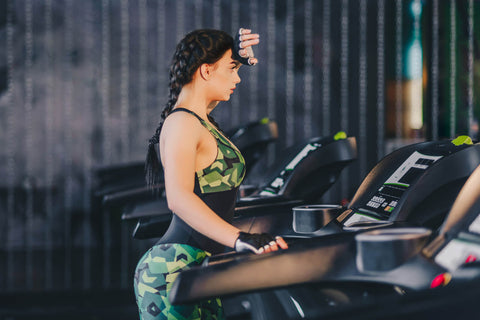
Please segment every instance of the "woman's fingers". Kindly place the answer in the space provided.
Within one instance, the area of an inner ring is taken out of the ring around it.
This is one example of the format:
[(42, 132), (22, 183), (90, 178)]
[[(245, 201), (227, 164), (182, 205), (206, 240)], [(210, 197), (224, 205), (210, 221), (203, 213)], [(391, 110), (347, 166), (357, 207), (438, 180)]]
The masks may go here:
[(241, 48), (245, 48), (250, 46), (257, 45), (259, 43), (259, 39), (251, 39), (253, 40), (248, 40), (242, 41), (240, 42), (240, 46)]
[(240, 56), (245, 58), (248, 57), (247, 49), (241, 49), (240, 51), (239, 49), (239, 54)]
[(255, 58), (249, 58), (249, 61), (251, 65), (254, 65), (258, 63), (258, 60)]
[(272, 241), (268, 244), (260, 248), (258, 251), (259, 254), (263, 253), (267, 253), (280, 250), (283, 249), (288, 249), (288, 245), (284, 239), (282, 237), (278, 236), (275, 239), (275, 241)]
[(274, 241), (273, 241), (269, 243), (269, 247), (271, 248), (271, 251), (277, 251), (279, 249), (277, 243)]
[(249, 34), (251, 33), (251, 29), (240, 28), (239, 32), (241, 35), (245, 34)]
[(269, 246), (270, 245), (266, 245), (258, 249), (259, 250), (255, 253), (260, 254), (271, 252), (271, 250)]
[(281, 237), (280, 236), (276, 236), (276, 242), (280, 247), (282, 249), (288, 249), (288, 245), (285, 240)]
[(240, 41), (245, 41), (250, 40), (259, 39), (259, 34), (242, 34), (241, 36), (240, 34), (240, 38), (239, 36)]

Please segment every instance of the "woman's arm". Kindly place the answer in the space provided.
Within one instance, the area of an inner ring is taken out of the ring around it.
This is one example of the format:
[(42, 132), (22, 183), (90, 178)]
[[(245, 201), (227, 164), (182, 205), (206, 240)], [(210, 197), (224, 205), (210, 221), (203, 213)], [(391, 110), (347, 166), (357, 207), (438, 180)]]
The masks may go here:
[(196, 118), (184, 112), (172, 114), (165, 123), (162, 129), (160, 145), (161, 156), (164, 169), (166, 193), (169, 208), (195, 230), (216, 241), (222, 244), (233, 248), (238, 237), (240, 230), (225, 221), (221, 218), (212, 210), (194, 193), (195, 167), (198, 152), (198, 148), (203, 128)]

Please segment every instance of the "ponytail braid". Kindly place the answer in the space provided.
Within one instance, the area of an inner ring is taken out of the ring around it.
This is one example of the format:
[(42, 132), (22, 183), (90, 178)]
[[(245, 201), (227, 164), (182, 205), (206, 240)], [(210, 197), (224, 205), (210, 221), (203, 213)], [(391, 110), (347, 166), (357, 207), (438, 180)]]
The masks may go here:
[(180, 53), (178, 49), (170, 70), (169, 99), (161, 113), (161, 119), (153, 135), (149, 140), (144, 170), (147, 186), (152, 187), (162, 182), (163, 182), (163, 169), (161, 166), (159, 150), (159, 139), (162, 127), (165, 120), (172, 110), (178, 99), (182, 86), (183, 86), (181, 77), (182, 73), (182, 66), (185, 66), (184, 57), (180, 55)]
[[(225, 32), (217, 30), (204, 29), (194, 31), (186, 35), (179, 43), (174, 54), (169, 72), (170, 79), (169, 84), (169, 95), (168, 100), (161, 114), (161, 119), (156, 129), (154, 134), (149, 141), (145, 165), (145, 174), (146, 182), (149, 187), (153, 187), (163, 181), (163, 172), (159, 157), (159, 138), (164, 121), (171, 112), (177, 102), (179, 96), (183, 86), (191, 81), (196, 71), (203, 63), (212, 64), (218, 61), (228, 49), (233, 49), (233, 38)], [(208, 115), (208, 120), (218, 128), (218, 125), (212, 117)]]

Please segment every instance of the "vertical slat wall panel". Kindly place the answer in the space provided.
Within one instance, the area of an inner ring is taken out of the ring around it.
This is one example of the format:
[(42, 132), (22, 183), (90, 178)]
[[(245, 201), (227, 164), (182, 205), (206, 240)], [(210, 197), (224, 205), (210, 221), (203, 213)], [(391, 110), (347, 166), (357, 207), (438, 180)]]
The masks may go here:
[[(156, 68), (157, 72), (156, 77), (158, 80), (156, 95), (157, 95), (157, 105), (151, 108), (156, 111), (150, 114), (151, 118), (156, 119), (156, 122), (160, 121), (159, 116), (168, 98), (168, 71), (166, 67), (166, 63), (172, 54), (168, 55), (166, 51), (166, 19), (165, 0), (161, 0), (157, 2), (157, 12), (156, 16), (157, 24), (157, 38), (156, 36), (157, 57)], [(195, 24), (200, 24), (201, 18), (201, 11), (195, 6)], [(147, 137), (150, 138), (153, 133), (153, 130), (147, 131)], [(194, 3), (197, 4), (198, 0)]]
[[(268, 58), (266, 62), (267, 70), (267, 82), (266, 86), (267, 96), (267, 116), (271, 119), (276, 119), (276, 81), (275, 83), (276, 75), (276, 53), (277, 49), (275, 45), (276, 32), (275, 9), (275, 4), (276, 0), (268, 0), (267, 17), (267, 28), (266, 37), (264, 36), (267, 42), (267, 56)], [(268, 149), (268, 160), (267, 164), (270, 165), (274, 162), (275, 154), (275, 146), (271, 145)]]
[(467, 82), (467, 99), (468, 133), (471, 137), (474, 133), (475, 120), (474, 119), (474, 0), (468, 0), (468, 42), (467, 65), (467, 73), (468, 77)]
[(360, 169), (359, 172), (359, 179), (362, 179), (366, 175), (367, 165), (366, 161), (367, 147), (367, 120), (366, 116), (367, 112), (367, 54), (366, 50), (367, 46), (367, 0), (360, 0), (359, 21), (359, 26), (358, 30), (359, 34), (359, 84), (359, 120), (358, 147), (358, 151), (360, 155), (359, 164)]
[(213, 28), (218, 29), (222, 28), (221, 27), (222, 20), (221, 11), (221, 0), (214, 0), (213, 5)]
[(331, 75), (330, 71), (331, 67), (331, 30), (330, 26), (331, 22), (331, 6), (330, 0), (323, 1), (322, 24), (322, 102), (322, 128), (320, 132), (324, 135), (330, 134), (330, 121), (331, 123), (330, 115), (331, 83), (330, 79)]
[[(349, 97), (349, 58), (350, 60), (349, 51), (349, 29), (350, 25), (349, 18), (349, 0), (342, 0), (341, 6), (340, 31), (341, 36), (340, 41), (340, 99), (340, 129), (346, 132), (350, 136), (352, 134), (349, 129), (349, 120), (348, 113), (350, 100)], [(342, 197), (346, 198), (348, 194), (349, 173), (351, 169), (347, 168), (341, 178), (341, 187), (340, 192)]]
[(121, 25), (120, 34), (121, 43), (120, 54), (120, 65), (117, 67), (121, 70), (120, 75), (120, 119), (119, 123), (120, 129), (121, 148), (119, 158), (122, 161), (126, 161), (129, 159), (130, 147), (130, 127), (129, 118), (130, 112), (129, 93), (130, 69), (129, 71), (130, 60), (130, 47), (129, 43), (130, 33), (130, 28), (129, 24), (130, 20), (129, 15), (129, 0), (121, 0), (120, 7), (120, 27)]
[(102, 0), (101, 9), (101, 22), (100, 20), (101, 28), (101, 81), (100, 92), (101, 98), (100, 100), (102, 112), (102, 125), (103, 129), (102, 150), (102, 163), (110, 163), (112, 156), (112, 138), (110, 134), (109, 110), (110, 92), (110, 77), (109, 73), (110, 65), (110, 19), (109, 0)]
[(147, 39), (149, 18), (148, 13), (147, 0), (139, 0), (138, 7), (139, 5), (139, 54), (139, 70), (138, 107), (139, 119), (138, 124), (139, 136), (143, 138), (142, 141), (148, 137), (147, 125), (148, 126), (147, 116), (148, 106), (147, 102), (148, 88), (148, 53), (152, 46), (149, 45)]
[(450, 84), (450, 109), (449, 107), (450, 113), (450, 137), (453, 138), (456, 132), (456, 89), (457, 75), (456, 52), (457, 43), (456, 38), (457, 38), (456, 15), (456, 0), (451, 0), (450, 3), (450, 61), (450, 74), (449, 78)]
[(403, 16), (402, 12), (403, 8), (403, 0), (396, 0), (395, 3), (395, 68), (395, 131), (395, 137), (398, 142), (402, 137), (402, 115), (403, 111), (402, 92), (402, 83), (403, 53), (402, 47), (403, 35)]
[(376, 99), (377, 117), (377, 160), (380, 160), (384, 156), (385, 150), (385, 74), (385, 0), (377, 0), (377, 53), (377, 95)]
[(177, 41), (182, 38), (185, 34), (185, 9), (184, 11), (185, 4), (184, 0), (179, 0), (175, 2), (176, 6), (175, 5), (176, 13), (176, 37)]
[(25, 61), (24, 88), (25, 92), (24, 97), (24, 105), (25, 121), (24, 125), (25, 131), (25, 147), (24, 151), (26, 155), (25, 160), (25, 170), (27, 178), (25, 187), (26, 191), (25, 225), (24, 234), (25, 238), (24, 242), (26, 254), (25, 264), (26, 280), (26, 288), (31, 290), (33, 282), (32, 252), (33, 248), (32, 234), (33, 230), (33, 189), (33, 155), (34, 148), (33, 133), (33, 81), (32, 77), (33, 53), (33, 19), (32, 4), (31, 0), (27, 0), (25, 4)]
[(432, 0), (432, 30), (431, 53), (432, 51), (431, 60), (431, 115), (430, 119), (431, 127), (431, 136), (433, 140), (437, 140), (439, 135), (439, 0)]
[(64, 37), (63, 66), (62, 71), (65, 83), (64, 86), (63, 99), (64, 105), (63, 124), (62, 124), (64, 132), (63, 148), (65, 156), (64, 165), (65, 180), (64, 193), (64, 232), (63, 236), (65, 245), (63, 249), (64, 255), (64, 280), (63, 287), (70, 290), (72, 280), (71, 275), (72, 265), (71, 261), (72, 257), (72, 239), (70, 236), (72, 233), (71, 223), (72, 219), (73, 195), (74, 190), (73, 163), (73, 132), (72, 124), (74, 123), (73, 110), (73, 92), (74, 88), (72, 70), (73, 36), (73, 0), (66, 0), (64, 12), (64, 17), (65, 28)]
[(294, 116), (294, 88), (295, 84), (294, 63), (294, 30), (295, 8), (294, 0), (287, 0), (285, 31), (285, 42), (286, 58), (285, 67), (286, 71), (285, 78), (285, 86), (286, 84), (285, 93), (285, 126), (286, 145), (291, 146), (294, 140), (294, 123), (295, 125)]
[[(110, 121), (110, 90), (111, 86), (110, 75), (110, 67), (111, 63), (110, 56), (110, 36), (111, 32), (110, 25), (110, 0), (102, 0), (101, 31), (102, 46), (101, 47), (102, 52), (101, 55), (101, 100), (100, 98), (102, 113), (103, 139), (102, 150), (102, 157), (103, 163), (109, 163), (113, 160), (112, 150), (113, 138), (111, 134)], [(108, 213), (102, 213), (103, 230), (102, 231), (104, 236), (102, 241), (103, 253), (104, 251), (102, 262), (102, 287), (108, 287), (110, 278), (109, 271), (110, 259), (109, 240), (111, 236), (109, 225)]]
[[(260, 112), (259, 108), (258, 93), (258, 87), (259, 83), (258, 79), (259, 75), (258, 72), (258, 68), (252, 67), (254, 68), (249, 68), (249, 75), (248, 79), (250, 96), (249, 105), (251, 106), (249, 114), (249, 121), (254, 121), (260, 116), (264, 117), (264, 111)], [(250, 12), (248, 26), (258, 26), (259, 23), (258, 0), (250, 0), (249, 11)], [(256, 32), (260, 32), (257, 29)]]
[[(0, 44), (5, 53), (5, 87), (1, 94), (0, 105), (3, 112), (0, 157), (0, 174), (5, 177), (0, 187), (0, 226), (1, 230), (0, 271), (7, 276), (0, 280), (0, 290), (117, 288), (130, 286), (132, 269), (149, 241), (132, 241), (130, 226), (120, 221), (118, 210), (101, 208), (91, 202), (94, 185), (92, 169), (99, 166), (123, 164), (144, 159), (146, 141), (154, 132), (168, 94), (168, 67), (177, 41), (193, 28), (221, 28), (234, 34), (241, 26), (261, 33), (261, 43), (254, 51), (260, 62), (257, 66), (241, 70), (242, 81), (229, 102), (223, 102), (214, 114), (225, 129), (267, 116), (279, 123), (280, 137), (261, 163), (262, 171), (274, 162), (285, 148), (316, 135), (328, 135), (339, 129), (357, 137), (360, 159), (346, 170), (339, 182), (321, 201), (336, 202), (349, 199), (365, 175), (385, 153), (410, 141), (404, 130), (404, 108), (402, 98), (407, 88), (403, 72), (408, 59), (404, 49), (411, 21), (404, 18), (414, 0), (341, 0), (267, 0), (230, 1), (224, 0), (141, 0), (133, 1), (7, 0), (5, 41)], [(449, 1), (425, 0), (423, 17), (416, 29), (427, 30), (423, 37), (424, 85), (424, 127), (419, 136), (437, 139), (463, 134), (478, 135), (479, 106), (475, 94), (479, 34), (474, 25), (480, 9), (476, 0)], [(389, 115), (393, 120), (391, 128), (384, 124)], [(36, 266), (37, 257), (44, 258), (40, 268)], [(102, 227), (98, 235), (91, 230)]]
[(45, 129), (46, 133), (45, 142), (45, 185), (47, 185), (45, 202), (46, 222), (44, 232), (45, 230), (45, 288), (48, 290), (52, 289), (54, 280), (53, 273), (53, 236), (52, 231), (55, 222), (53, 212), (55, 199), (51, 187), (54, 183), (54, 178), (53, 174), (54, 168), (54, 134), (53, 130), (54, 122), (54, 101), (53, 96), (55, 88), (54, 79), (52, 71), (56, 62), (54, 58), (54, 53), (52, 49), (53, 45), (53, 5), (52, 0), (48, 0), (45, 5), (45, 35), (46, 51), (45, 56), (46, 58), (44, 71), (47, 78), (46, 81), (45, 120)]
[[(130, 0), (121, 0), (120, 12), (121, 22), (121, 32), (120, 67), (121, 71), (120, 78), (121, 95), (120, 100), (120, 120), (119, 122), (122, 145), (120, 158), (122, 162), (127, 162), (130, 158), (130, 138), (130, 117), (131, 113), (130, 96), (130, 78), (131, 74), (130, 69), (130, 17)], [(120, 241), (122, 249), (120, 252), (120, 267), (115, 263), (115, 260), (110, 261), (111, 273), (115, 273), (116, 269), (119, 267), (121, 277), (118, 282), (114, 277), (112, 283), (120, 283), (122, 288), (126, 287), (128, 280), (128, 275), (129, 255), (127, 254), (131, 239), (128, 233), (127, 224), (125, 223), (121, 225), (120, 239), (115, 241)], [(181, 18), (178, 25), (181, 29), (183, 20)]]
[(305, 5), (304, 36), (305, 49), (304, 64), (304, 76), (303, 83), (304, 81), (303, 106), (303, 121), (304, 125), (303, 136), (310, 137), (313, 135), (312, 121), (313, 122), (312, 116), (313, 102), (313, 64), (313, 43), (312, 39), (313, 33), (313, 5), (312, 0), (306, 0)]
[[(83, 190), (83, 206), (84, 218), (80, 228), (84, 229), (82, 234), (83, 238), (80, 242), (83, 246), (83, 252), (82, 263), (78, 265), (83, 265), (81, 281), (83, 289), (89, 289), (91, 286), (91, 251), (92, 243), (90, 233), (92, 229), (90, 226), (94, 223), (92, 219), (92, 212), (90, 202), (90, 191), (92, 188), (92, 177), (90, 172), (93, 164), (93, 156), (90, 141), (93, 137), (91, 127), (86, 133), (87, 139), (83, 139), (82, 144), (83, 166), (83, 178), (85, 183)], [(85, 54), (88, 61), (96, 61), (93, 65), (86, 69), (87, 75), (87, 80), (83, 89), (85, 100), (84, 104), (87, 108), (81, 119), (85, 123), (93, 123), (95, 118), (91, 115), (97, 110), (93, 92), (93, 88), (97, 86), (97, 82), (98, 76), (96, 71), (99, 64), (95, 58), (98, 56), (94, 45), (95, 41), (94, 36), (96, 33), (94, 26), (94, 9), (91, 1), (86, 1), (84, 9), (82, 12), (85, 18), (85, 26), (83, 34), (83, 38), (85, 43)]]
[(7, 252), (6, 257), (6, 283), (2, 285), (11, 290), (15, 287), (15, 258), (13, 252), (14, 242), (11, 234), (11, 230), (15, 230), (15, 183), (18, 170), (15, 163), (15, 115), (14, 111), (15, 105), (15, 96), (14, 65), (14, 34), (13, 17), (14, 13), (13, 6), (13, 0), (7, 1), (7, 39), (6, 43), (7, 73), (7, 93), (6, 114), (6, 135), (5, 150), (7, 165), (6, 179), (7, 183), (6, 202), (6, 212), (2, 212), (2, 216), (6, 216), (6, 248)]
[(349, 116), (348, 118), (349, 96), (349, 58), (350, 60), (349, 51), (349, 1), (347, 0), (342, 0), (341, 13), (341, 29), (340, 52), (340, 109), (341, 109), (340, 113), (341, 117), (340, 122), (340, 126), (341, 130), (347, 130), (348, 128)]
[[(231, 113), (232, 117), (230, 122), (231, 126), (236, 126), (240, 125), (240, 119), (241, 109), (240, 100), (238, 95), (233, 95), (231, 98)], [(231, 4), (231, 31), (232, 35), (236, 33), (240, 27), (239, 23), (239, 19), (240, 3), (237, 1), (232, 1)]]

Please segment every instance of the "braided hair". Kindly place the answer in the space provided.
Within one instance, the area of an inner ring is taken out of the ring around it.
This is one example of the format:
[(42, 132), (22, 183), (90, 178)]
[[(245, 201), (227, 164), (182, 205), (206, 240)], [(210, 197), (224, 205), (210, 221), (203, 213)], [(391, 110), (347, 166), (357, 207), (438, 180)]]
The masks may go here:
[[(148, 149), (145, 164), (145, 177), (148, 186), (152, 187), (161, 182), (163, 178), (161, 164), (156, 151), (158, 147), (160, 133), (165, 120), (172, 110), (184, 85), (188, 84), (192, 79), (197, 69), (204, 63), (213, 64), (219, 60), (229, 49), (233, 49), (234, 40), (228, 33), (219, 30), (205, 29), (193, 31), (187, 34), (178, 44), (171, 63), (169, 74), (170, 76), (168, 100), (162, 112), (160, 121), (153, 136), (149, 141)], [(208, 120), (218, 128), (217, 124), (212, 117), (208, 115)]]

